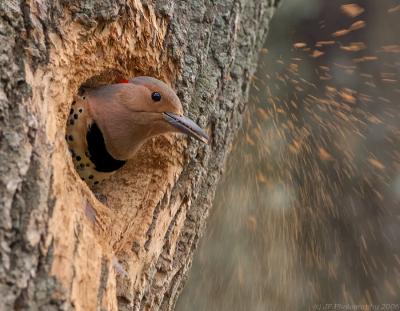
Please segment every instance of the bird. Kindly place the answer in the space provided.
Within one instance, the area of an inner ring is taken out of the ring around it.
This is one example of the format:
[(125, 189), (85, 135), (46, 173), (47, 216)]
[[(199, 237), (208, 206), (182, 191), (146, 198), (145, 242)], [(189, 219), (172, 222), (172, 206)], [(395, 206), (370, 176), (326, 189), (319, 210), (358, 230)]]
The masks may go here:
[(90, 187), (94, 187), (109, 177), (123, 166), (128, 160), (132, 158), (142, 145), (152, 137), (168, 133), (180, 133), (185, 134), (207, 144), (209, 140), (208, 133), (193, 121), (183, 115), (183, 108), (179, 98), (171, 87), (161, 80), (148, 76), (139, 76), (128, 80), (124, 80), (120, 83), (101, 86), (97, 88), (86, 88), (74, 97), (67, 122), (65, 137), (76, 169), (79, 175)]

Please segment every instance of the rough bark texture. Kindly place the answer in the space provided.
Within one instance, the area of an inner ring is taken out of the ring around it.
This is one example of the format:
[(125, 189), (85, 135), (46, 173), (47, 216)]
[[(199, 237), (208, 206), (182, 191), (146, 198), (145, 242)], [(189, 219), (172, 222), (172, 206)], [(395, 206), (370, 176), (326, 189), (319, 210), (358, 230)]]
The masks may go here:
[[(193, 253), (204, 225), (217, 183), (233, 138), (238, 129), (248, 94), (250, 79), (255, 69), (257, 54), (265, 36), (269, 20), (278, 1), (247, 0), (181, 1), (100, 0), (84, 1), (46, 0), (26, 1), (9, 0), (0, 2), (0, 282), (0, 310), (169, 310), (173, 308), (190, 267)], [(81, 85), (100, 85), (140, 74), (152, 75), (168, 81), (175, 86), (189, 116), (208, 129), (212, 140), (207, 147), (176, 136), (161, 137), (147, 144), (127, 166), (98, 189), (105, 204), (100, 202), (80, 179), (74, 169), (64, 140), (66, 120), (73, 97)]]

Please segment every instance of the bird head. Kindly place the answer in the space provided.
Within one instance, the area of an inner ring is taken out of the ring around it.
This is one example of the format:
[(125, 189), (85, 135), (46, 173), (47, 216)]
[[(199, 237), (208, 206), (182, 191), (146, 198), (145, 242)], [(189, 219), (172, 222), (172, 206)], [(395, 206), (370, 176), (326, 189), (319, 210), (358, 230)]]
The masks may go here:
[(94, 121), (100, 129), (103, 135), (107, 150), (116, 160), (129, 160), (141, 145), (150, 138), (162, 134), (174, 132), (188, 135), (207, 144), (208, 138), (206, 132), (190, 119), (184, 116), (181, 101), (169, 85), (153, 77), (142, 76), (131, 79), (126, 83), (113, 84), (94, 89), (87, 90), (85, 94), (88, 100), (90, 111)]

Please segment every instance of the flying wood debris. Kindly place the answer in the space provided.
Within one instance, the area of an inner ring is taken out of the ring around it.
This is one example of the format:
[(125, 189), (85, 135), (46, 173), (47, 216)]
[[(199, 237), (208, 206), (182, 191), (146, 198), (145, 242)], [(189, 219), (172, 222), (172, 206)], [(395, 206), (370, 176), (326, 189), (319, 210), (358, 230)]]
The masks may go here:
[(345, 51), (352, 52), (358, 52), (363, 50), (366, 49), (366, 45), (362, 42), (351, 42), (349, 45), (345, 46), (341, 46), (340, 48)]
[(329, 41), (319, 41), (314, 45), (317, 47), (322, 47), (328, 45), (334, 45), (335, 43), (335, 41), (331, 40)]
[[(233, 192), (242, 216), (243, 212), (242, 196), (249, 196), (250, 213), (240, 218), (245, 228), (256, 228), (257, 238), (253, 234), (254, 252), (265, 251), (270, 257), (278, 257), (279, 262), (264, 270), (259, 279), (265, 280), (265, 275), (284, 265), (282, 280), (279, 284), (282, 294), (279, 303), (290, 300), (287, 287), (295, 283), (291, 292), (299, 293), (298, 283), (307, 286), (307, 294), (314, 299), (328, 296), (352, 304), (376, 300), (386, 287), (385, 299), (398, 300), (400, 255), (396, 239), (399, 231), (394, 231), (392, 225), (398, 222), (398, 209), (393, 204), (393, 197), (398, 198), (400, 146), (399, 109), (396, 99), (400, 95), (399, 78), (400, 61), (395, 53), (400, 53), (399, 40), (388, 40), (391, 29), (384, 28), (388, 33), (376, 32), (382, 21), (376, 23), (352, 20), (346, 18), (371, 17), (372, 13), (362, 14), (363, 9), (353, 4), (341, 7), (346, 16), (339, 16), (346, 24), (327, 23), (332, 12), (327, 12), (324, 20), (302, 28), (303, 32), (292, 41), (282, 51), (283, 55), (276, 57), (281, 51), (271, 44), (269, 56), (260, 58), (266, 62), (257, 81), (257, 95), (256, 116), (247, 115), (247, 138), (244, 134), (238, 149), (243, 155), (241, 179), (246, 179), (243, 193), (236, 186)], [(275, 249), (264, 250), (274, 243), (283, 245), (281, 257)], [(309, 306), (297, 306), (279, 308), (279, 310), (309, 309)], [(379, 34), (381, 40), (372, 40), (367, 31)], [(387, 9), (380, 2), (373, 6), (386, 13)], [(382, 228), (386, 217), (390, 219), (391, 228)], [(384, 240), (390, 242), (393, 248), (381, 248)], [(313, 57), (314, 50), (325, 53), (323, 57)], [(300, 279), (296, 278), (289, 273), (301, 273)], [(232, 178), (236, 184), (239, 178), (236, 174)], [(281, 261), (293, 259), (292, 265)], [(252, 292), (261, 289), (260, 282)], [(308, 283), (302, 282), (305, 272)], [(377, 254), (383, 249), (388, 255)], [(320, 3), (332, 3), (335, 1), (320, 1)], [(314, 276), (307, 275), (309, 268)], [(339, 39), (332, 40), (331, 33)], [(365, 4), (365, 10), (372, 6)], [(252, 280), (258, 278), (251, 274)], [(389, 262), (390, 255), (394, 263)]]
[(363, 13), (364, 11), (364, 9), (358, 5), (356, 4), (345, 4), (347, 5), (342, 5), (341, 8), (342, 12), (346, 14), (348, 16), (352, 18), (356, 17)]
[(296, 48), (303, 48), (307, 46), (307, 44), (303, 42), (296, 42), (298, 43), (294, 43), (293, 46)]
[(379, 52), (394, 53), (400, 53), (400, 45), (389, 45), (385, 46), (382, 46), (380, 50), (378, 50)]
[(388, 10), (388, 13), (391, 13), (400, 12), (400, 5), (397, 6), (392, 8)]
[(355, 22), (347, 29), (342, 29), (337, 31), (332, 34), (333, 37), (341, 37), (346, 35), (353, 31), (355, 31), (363, 28), (367, 25), (366, 24), (365, 22), (360, 20)]

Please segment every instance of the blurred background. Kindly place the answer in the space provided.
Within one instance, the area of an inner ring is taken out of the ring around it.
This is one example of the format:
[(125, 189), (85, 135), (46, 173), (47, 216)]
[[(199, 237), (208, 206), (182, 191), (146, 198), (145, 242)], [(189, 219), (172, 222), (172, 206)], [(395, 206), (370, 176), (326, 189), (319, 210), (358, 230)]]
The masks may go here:
[[(381, 310), (400, 310), (400, 106), (400, 2), (391, 0), (336, 1), (328, 0), (284, 0), (273, 21), (265, 47), (261, 52), (259, 68), (254, 80), (250, 103), (243, 126), (227, 164), (227, 170), (218, 191), (205, 234), (195, 255), (192, 271), (177, 305), (177, 310), (323, 310), (335, 310), (327, 303), (354, 306), (379, 305)], [(354, 308), (340, 310), (375, 310)]]

